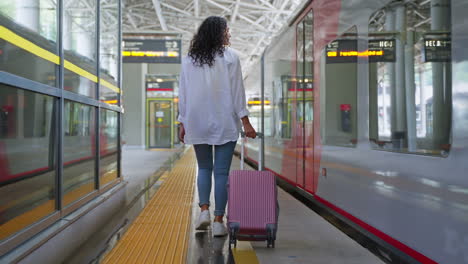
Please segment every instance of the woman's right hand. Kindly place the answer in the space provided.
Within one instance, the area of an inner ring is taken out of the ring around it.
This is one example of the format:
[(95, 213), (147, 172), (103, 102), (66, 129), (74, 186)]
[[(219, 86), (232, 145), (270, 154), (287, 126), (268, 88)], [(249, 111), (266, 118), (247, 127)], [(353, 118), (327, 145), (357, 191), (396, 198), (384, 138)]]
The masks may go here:
[(250, 123), (248, 116), (245, 116), (241, 118), (242, 123), (244, 128), (244, 130), (246, 137), (255, 138), (256, 138), (257, 134), (255, 130)]
[(244, 124), (244, 130), (246, 137), (253, 138), (253, 139), (256, 138), (257, 135), (255, 130), (250, 123), (246, 123), (248, 124)]
[(245, 136), (251, 138), (255, 138), (257, 137), (257, 133), (250, 123), (245, 125), (244, 126), (244, 130)]

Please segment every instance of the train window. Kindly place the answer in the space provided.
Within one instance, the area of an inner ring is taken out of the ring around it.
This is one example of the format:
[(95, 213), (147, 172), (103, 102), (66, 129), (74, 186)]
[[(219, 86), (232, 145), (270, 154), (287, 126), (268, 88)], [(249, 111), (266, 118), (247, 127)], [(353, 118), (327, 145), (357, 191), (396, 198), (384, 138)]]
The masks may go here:
[[(114, 86), (118, 86), (118, 64), (119, 56), (118, 52), (119, 26), (116, 22), (118, 19), (118, 0), (108, 0), (106, 4), (100, 4), (101, 13), (100, 24), (100, 77)], [(103, 84), (101, 80), (99, 99), (111, 104), (118, 104), (118, 93)]]
[[(264, 77), (265, 97), (268, 97), (270, 104), (265, 110), (264, 121), (266, 130), (264, 134), (268, 137), (273, 137), (277, 140), (271, 142), (281, 142), (282, 140), (291, 138), (292, 123), (294, 118), (291, 105), (291, 92), (293, 80), (291, 64), (292, 66), (295, 50), (294, 44), (295, 32), (295, 27), (290, 27), (278, 36), (267, 49), (264, 56)], [(278, 143), (279, 148), (282, 143)]]
[[(261, 67), (257, 63), (249, 72), (249, 73), (245, 79), (246, 98), (249, 112), (250, 112), (249, 118), (252, 125), (256, 131), (261, 131), (261, 108), (260, 104), (261, 76)], [(257, 104), (252, 104), (254, 100)], [(264, 133), (267, 131), (263, 131)], [(250, 100), (250, 105), (249, 103)]]
[(371, 143), (375, 149), (430, 155), (447, 155), (451, 145), (451, 111), (452, 107), (451, 68), (451, 13), (450, 0), (440, 0), (437, 5), (432, 1), (415, 0), (407, 3), (394, 1), (371, 15), (369, 22), (368, 58), (369, 62), (369, 98), (370, 128), (369, 135)]
[(100, 120), (100, 185), (103, 186), (111, 182), (118, 177), (118, 133), (118, 113), (116, 112), (104, 109), (101, 109)]
[(64, 80), (64, 89), (87, 96), (94, 98), (96, 97), (96, 84), (97, 80), (95, 76), (97, 75), (96, 44), (97, 29), (96, 25), (97, 19), (96, 14), (97, 0), (87, 1), (86, 8), (82, 8), (82, 2), (73, 0), (64, 0), (63, 5), (67, 7), (63, 13), (63, 45), (65, 59), (75, 65), (84, 70), (86, 72), (70, 69), (65, 63)]
[[(96, 135), (95, 130), (95, 108), (90, 106), (66, 100), (65, 102), (64, 117), (65, 121), (64, 130), (64, 158), (63, 181), (63, 191), (64, 195), (63, 202), (65, 206), (81, 198), (85, 195), (95, 190), (95, 171), (96, 157), (95, 152), (96, 148), (95, 139)], [(101, 146), (107, 141), (104, 137), (100, 137)]]
[[(32, 80), (45, 84), (53, 86), (57, 86), (56, 77), (58, 58), (56, 55), (58, 52), (58, 44), (57, 1), (34, 1), (0, 0), (0, 71), (4, 71)], [(47, 59), (37, 56), (37, 54), (48, 54)], [(22, 45), (26, 42), (31, 42), (35, 45)]]
[(312, 140), (307, 140), (313, 138), (313, 124), (314, 96), (313, 92), (314, 86), (313, 84), (314, 80), (314, 43), (313, 32), (314, 34), (313, 25), (313, 13), (311, 10), (306, 16), (303, 21), (304, 25), (304, 49), (303, 53), (304, 59), (301, 91), (301, 96), (299, 96), (303, 98), (303, 110), (304, 114), (303, 119), (303, 145), (307, 147), (311, 147)]
[(295, 109), (297, 118), (296, 119), (297, 124), (296, 126), (297, 130), (296, 134), (300, 136), (304, 141), (300, 143), (302, 147), (308, 144), (307, 143), (306, 137), (311, 136), (313, 132), (312, 130), (313, 124), (312, 125), (313, 117), (313, 14), (311, 10), (304, 18), (301, 22), (297, 24), (296, 43), (297, 48), (296, 53), (296, 80), (293, 95), (296, 99), (296, 105)]
[(55, 146), (55, 124), (54, 120), (55, 112), (54, 103), (56, 99), (52, 97), (0, 84), (0, 211), (0, 241), (47, 216), (55, 211), (56, 175), (54, 154)]
[(357, 61), (358, 54), (357, 45), (357, 30), (355, 26), (336, 39), (327, 44), (324, 51), (325, 63), (321, 65), (325, 75), (325, 89), (321, 92), (321, 96), (325, 103), (324, 110), (321, 114), (322, 122), (322, 131), (321, 135), (323, 144), (328, 145), (350, 147), (354, 147), (357, 142)]

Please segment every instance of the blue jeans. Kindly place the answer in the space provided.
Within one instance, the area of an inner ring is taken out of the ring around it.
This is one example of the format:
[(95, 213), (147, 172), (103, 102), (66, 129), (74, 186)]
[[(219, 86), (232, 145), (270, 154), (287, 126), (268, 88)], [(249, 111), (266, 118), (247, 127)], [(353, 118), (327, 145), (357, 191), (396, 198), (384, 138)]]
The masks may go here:
[(203, 144), (196, 144), (194, 147), (196, 154), (198, 166), (198, 178), (197, 182), (199, 197), (199, 205), (210, 205), (210, 197), (211, 191), (213, 167), (214, 169), (215, 193), (215, 207), (214, 216), (224, 216), (228, 197), (227, 192), (227, 187), (228, 177), (236, 141), (232, 142), (229, 142), (222, 145), (215, 145), (214, 150), (215, 154), (213, 164), (213, 145)]

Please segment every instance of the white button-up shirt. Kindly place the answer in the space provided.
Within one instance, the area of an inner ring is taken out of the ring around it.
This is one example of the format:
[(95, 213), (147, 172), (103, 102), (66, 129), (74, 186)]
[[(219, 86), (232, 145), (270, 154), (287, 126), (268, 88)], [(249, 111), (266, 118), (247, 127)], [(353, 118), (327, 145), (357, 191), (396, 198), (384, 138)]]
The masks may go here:
[(221, 145), (230, 141), (237, 141), (241, 127), (240, 118), (247, 116), (249, 112), (246, 107), (245, 91), (243, 83), (240, 61), (238, 55), (230, 48), (226, 48), (223, 56), (217, 55), (212, 66), (204, 65), (200, 67), (193, 64), (191, 57), (187, 56), (182, 59), (179, 87), (179, 114), (178, 121), (183, 123), (186, 133), (184, 138), (185, 144), (200, 144)]

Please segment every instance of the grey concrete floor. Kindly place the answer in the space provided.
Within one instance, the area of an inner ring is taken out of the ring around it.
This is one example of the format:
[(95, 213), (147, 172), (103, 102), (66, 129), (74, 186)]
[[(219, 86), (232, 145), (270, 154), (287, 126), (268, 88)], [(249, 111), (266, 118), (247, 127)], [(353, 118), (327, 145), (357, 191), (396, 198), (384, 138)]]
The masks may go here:
[(280, 208), (279, 223), (276, 244), (274, 249), (266, 248), (266, 242), (251, 242), (256, 253), (260, 263), (280, 263), (285, 264), (289, 263), (294, 264), (304, 263), (343, 264), (373, 264), (384, 263), (379, 258), (335, 227), (323, 218), (281, 189), (278, 189), (278, 197)]
[[(379, 258), (343, 233), (313, 211), (279, 188), (278, 197), (280, 207), (279, 224), (275, 249), (265, 247), (267, 242), (250, 242), (260, 263), (271, 264), (279, 263), (283, 264), (288, 263), (294, 264), (305, 263), (342, 264), (374, 264), (383, 263)], [(214, 263), (218, 264), (234, 263), (229, 251), (228, 238), (212, 238), (211, 230), (205, 231), (195, 231), (194, 224), (199, 215), (198, 200), (198, 194), (195, 189), (192, 214), (192, 226), (190, 236), (189, 250), (186, 263)], [(234, 157), (232, 163), (231, 170), (240, 170), (240, 158)], [(253, 170), (247, 164), (244, 169)], [(213, 191), (211, 201), (214, 205)], [(210, 211), (213, 216), (213, 205)]]
[[(25, 263), (98, 263), (102, 253), (114, 246), (120, 236), (139, 213), (157, 190), (158, 184), (152, 184), (157, 178), (155, 172), (162, 168), (169, 168), (182, 149), (159, 151), (148, 151), (141, 149), (125, 148), (123, 152), (123, 175), (128, 184), (110, 199), (77, 221), (32, 254)], [(278, 189), (280, 209), (279, 227), (275, 249), (266, 248), (266, 242), (251, 242), (260, 263), (348, 263), (371, 264), (382, 263), (382, 261), (321, 217), (285, 192)], [(198, 194), (195, 188), (193, 203), (192, 216), (192, 229), (190, 233), (189, 251), (187, 257), (187, 263), (234, 263), (228, 247), (228, 237), (220, 238), (212, 238), (211, 230), (195, 232), (194, 225), (199, 213), (198, 202)], [(80, 245), (70, 245), (73, 235), (85, 233), (86, 227), (94, 230), (89, 238)], [(69, 256), (59, 261), (40, 261), (46, 259), (50, 260), (51, 254), (56, 254), (61, 251), (61, 256)], [(234, 156), (232, 163), (231, 170), (236, 170), (240, 168), (240, 160)], [(65, 241), (67, 246), (63, 251), (59, 248)], [(100, 224), (91, 225), (88, 223), (98, 223), (95, 219), (99, 219)], [(99, 209), (100, 207), (107, 208), (106, 210)], [(252, 169), (246, 165), (245, 169)], [(212, 191), (212, 205), (214, 200)]]
[(176, 154), (181, 151), (182, 146), (177, 146), (173, 149), (161, 149), (149, 150), (124, 147), (122, 150), (122, 168), (124, 180), (128, 182), (126, 189), (127, 199), (132, 200), (140, 191), (144, 189), (147, 184), (147, 180)]

